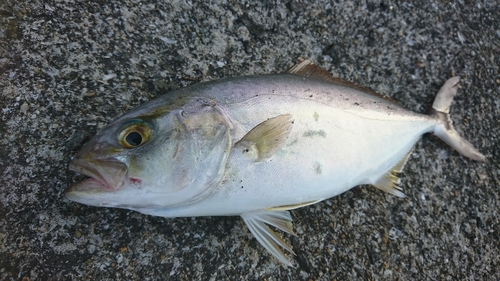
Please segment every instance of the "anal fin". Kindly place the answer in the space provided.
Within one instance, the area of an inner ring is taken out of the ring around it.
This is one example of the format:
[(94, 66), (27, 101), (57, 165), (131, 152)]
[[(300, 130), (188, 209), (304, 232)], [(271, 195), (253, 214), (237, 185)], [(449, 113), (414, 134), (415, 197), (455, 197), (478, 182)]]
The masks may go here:
[(317, 203), (325, 199), (321, 199), (317, 200), (309, 201), (291, 205), (284, 205), (273, 207), (268, 208), (265, 210), (274, 211), (282, 211), (291, 210), (303, 207)]
[(412, 149), (388, 172), (385, 174), (372, 185), (384, 191), (394, 195), (402, 198), (406, 197), (402, 190), (398, 185), (400, 181), (396, 174), (401, 172), (410, 156), (413, 149)]
[(288, 211), (259, 211), (255, 212), (240, 214), (250, 231), (263, 247), (281, 262), (289, 266), (292, 266), (291, 262), (281, 248), (293, 254), (294, 253), (290, 245), (289, 245), (269, 227), (265, 224), (271, 225), (287, 233), (294, 235), (293, 228), (292, 219)]

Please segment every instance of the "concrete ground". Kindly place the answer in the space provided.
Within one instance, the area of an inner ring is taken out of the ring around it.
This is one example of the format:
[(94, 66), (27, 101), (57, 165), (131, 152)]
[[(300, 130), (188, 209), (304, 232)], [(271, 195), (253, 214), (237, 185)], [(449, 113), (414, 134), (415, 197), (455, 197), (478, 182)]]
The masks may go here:
[[(497, 1), (265, 1), (178, 1), (98, 0), (94, 1), (54, 0), (3, 0), (0, 4), (0, 280), (500, 280), (500, 147), (499, 143), (500, 121), (500, 7)], [(292, 211), (297, 237), (284, 236), (294, 248), (293, 268), (281, 265), (256, 241), (239, 217), (164, 218), (148, 216), (131, 211), (90, 207), (68, 201), (61, 195), (64, 188), (82, 178), (68, 170), (68, 162), (86, 140), (119, 115), (152, 98), (193, 83), (232, 76), (281, 72), (294, 64), (298, 57), (313, 58), (332, 74), (392, 97), (414, 111), (426, 112), (443, 82), (454, 74), (462, 77), (461, 87), (451, 110), (456, 129), (488, 157), (484, 164), (463, 157), (432, 135), (425, 136), (417, 145), (401, 177), (406, 199), (401, 199), (367, 186), (357, 187), (339, 196), (315, 205)]]

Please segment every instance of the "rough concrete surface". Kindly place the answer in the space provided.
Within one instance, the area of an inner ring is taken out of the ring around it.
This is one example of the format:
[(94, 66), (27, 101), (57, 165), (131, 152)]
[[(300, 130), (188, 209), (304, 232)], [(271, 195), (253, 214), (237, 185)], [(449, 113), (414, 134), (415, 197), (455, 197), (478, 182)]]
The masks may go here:
[[(500, 280), (500, 193), (499, 189), (500, 75), (500, 9), (498, 1), (262, 1), (199, 1), (101, 0), (87, 1), (65, 0), (1, 0), (0, 5), (0, 280)], [(159, 218), (124, 210), (89, 207), (66, 200), (61, 194), (65, 187), (83, 178), (67, 169), (68, 162), (85, 141), (111, 120), (150, 99), (195, 82), (240, 75), (281, 72), (294, 64), (299, 57), (310, 57), (335, 75), (390, 96), (414, 111), (426, 112), (443, 82), (454, 74), (462, 77), (461, 87), (450, 112), (457, 130), (487, 156), (487, 162), (480, 163), (464, 158), (432, 135), (425, 136), (417, 145), (401, 177), (406, 199), (397, 198), (368, 186), (357, 187), (339, 196), (315, 205), (292, 211), (297, 237), (284, 236), (294, 248), (293, 268), (283, 266), (256, 241), (239, 217)]]

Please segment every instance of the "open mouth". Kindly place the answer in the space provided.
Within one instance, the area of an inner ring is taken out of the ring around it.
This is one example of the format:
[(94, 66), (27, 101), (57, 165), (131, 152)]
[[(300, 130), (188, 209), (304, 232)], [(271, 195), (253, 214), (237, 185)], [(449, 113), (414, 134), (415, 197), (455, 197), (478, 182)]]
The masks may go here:
[(101, 192), (111, 192), (116, 191), (122, 187), (127, 173), (127, 165), (114, 159), (110, 159), (88, 160), (76, 159), (69, 164), (69, 169), (79, 173), (90, 177), (90, 178), (74, 184), (66, 189), (64, 193), (68, 193), (77, 191), (84, 192), (88, 191)]

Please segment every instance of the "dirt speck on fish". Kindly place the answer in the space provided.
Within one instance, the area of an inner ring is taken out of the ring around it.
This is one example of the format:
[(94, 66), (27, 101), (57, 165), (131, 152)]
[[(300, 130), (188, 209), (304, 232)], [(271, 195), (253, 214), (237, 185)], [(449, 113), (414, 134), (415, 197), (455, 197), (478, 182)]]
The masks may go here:
[(404, 197), (396, 174), (402, 170), (414, 145), (424, 133), (432, 132), (464, 156), (481, 162), (486, 158), (454, 130), (449, 114), (449, 108), (457, 91), (458, 77), (449, 78), (439, 91), (429, 116), (412, 112), (385, 97), (334, 77), (308, 60), (304, 60), (283, 74), (236, 77), (201, 83), (177, 90), (146, 103), (119, 118), (104, 128), (85, 145), (70, 165), (70, 169), (90, 177), (67, 188), (64, 193), (68, 199), (88, 205), (123, 208), (161, 217), (212, 216), (240, 215), (259, 242), (280, 261), (288, 265), (293, 265), (283, 250), (293, 253), (292, 248), (267, 225), (293, 234), (292, 220), (289, 210), (309, 205), (337, 195), (358, 185), (369, 184), (400, 197)]

